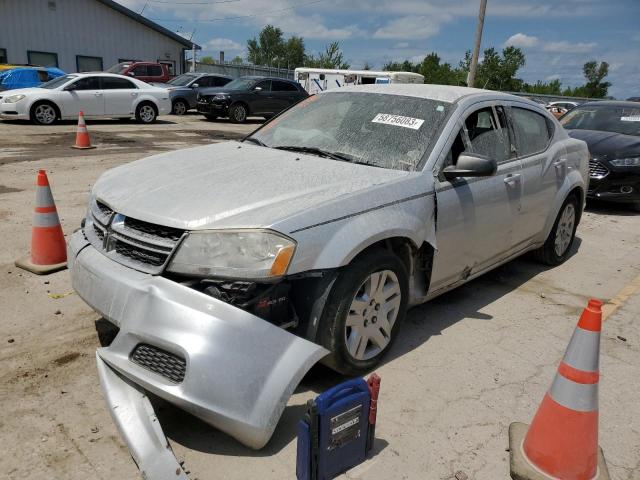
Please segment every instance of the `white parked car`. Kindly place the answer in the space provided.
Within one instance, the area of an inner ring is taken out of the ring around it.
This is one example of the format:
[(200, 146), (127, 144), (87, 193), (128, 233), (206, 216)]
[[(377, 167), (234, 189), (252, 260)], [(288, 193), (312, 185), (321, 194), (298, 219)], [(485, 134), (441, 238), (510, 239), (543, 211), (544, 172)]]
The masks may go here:
[(86, 118), (116, 117), (121, 118), (129, 118), (133, 116), (141, 123), (154, 123), (158, 115), (170, 114), (171, 108), (168, 91), (122, 75), (103, 73), (80, 73), (65, 75), (45, 83), (39, 87), (11, 90), (3, 93), (0, 97), (0, 118), (30, 120), (37, 124), (49, 125), (60, 119), (75, 119), (82, 110)]

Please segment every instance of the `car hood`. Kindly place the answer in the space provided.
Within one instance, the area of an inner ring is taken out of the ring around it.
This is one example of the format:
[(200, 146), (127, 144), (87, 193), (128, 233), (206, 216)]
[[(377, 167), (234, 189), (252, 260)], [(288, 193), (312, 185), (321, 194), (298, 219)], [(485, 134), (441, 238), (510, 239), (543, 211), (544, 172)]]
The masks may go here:
[(25, 94), (25, 95), (34, 94), (50, 91), (52, 90), (50, 90), (37, 87), (31, 87), (27, 88), (22, 88), (18, 89), (6, 90), (6, 96), (10, 95)]
[[(93, 195), (119, 213), (144, 221), (189, 230), (217, 228), (269, 228), (279, 221), (288, 220), (289, 231), (312, 223), (308, 210), (330, 202), (336, 203), (333, 212), (338, 215), (352, 212), (340, 212), (340, 202), (335, 200), (357, 193), (362, 193), (390, 182), (400, 181), (413, 173), (354, 164), (308, 155), (266, 148), (240, 142), (227, 142), (160, 154), (113, 169), (102, 175), (94, 187)], [(402, 188), (393, 188), (399, 197), (403, 196)]]
[(640, 154), (640, 137), (636, 136), (604, 131), (573, 129), (575, 130), (568, 130), (568, 134), (573, 138), (579, 139), (585, 141), (588, 146), (590, 154), (595, 158), (602, 159), (607, 159), (624, 158), (630, 156), (636, 156)]

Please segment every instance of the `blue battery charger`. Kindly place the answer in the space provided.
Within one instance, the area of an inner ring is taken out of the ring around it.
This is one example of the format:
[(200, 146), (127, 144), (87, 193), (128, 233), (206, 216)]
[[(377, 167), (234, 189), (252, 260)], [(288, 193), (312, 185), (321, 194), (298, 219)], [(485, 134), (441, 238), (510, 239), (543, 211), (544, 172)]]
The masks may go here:
[[(307, 403), (308, 411), (298, 425), (296, 475), (298, 480), (329, 480), (364, 461), (372, 443), (371, 433), (375, 424), (375, 413), (373, 417), (373, 424), (370, 424), (371, 391), (370, 385), (361, 378), (356, 378), (340, 384), (326, 391)], [(379, 377), (374, 375), (377, 379), (379, 389)], [(375, 394), (377, 401), (377, 388)]]

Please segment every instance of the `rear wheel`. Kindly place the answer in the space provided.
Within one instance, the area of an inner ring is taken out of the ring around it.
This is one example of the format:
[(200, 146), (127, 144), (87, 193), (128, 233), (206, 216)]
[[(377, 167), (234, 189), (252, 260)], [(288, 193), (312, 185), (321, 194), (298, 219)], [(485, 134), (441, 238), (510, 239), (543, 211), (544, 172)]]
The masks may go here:
[(56, 121), (58, 117), (58, 113), (56, 107), (52, 103), (46, 102), (42, 102), (33, 106), (31, 112), (31, 119), (33, 123), (41, 125), (52, 125)]
[(544, 264), (552, 266), (558, 265), (564, 262), (568, 256), (575, 237), (575, 233), (578, 223), (579, 213), (578, 198), (574, 195), (570, 195), (565, 201), (556, 219), (552, 229), (544, 245), (534, 252), (535, 257)]
[(183, 100), (176, 100), (173, 104), (172, 109), (172, 113), (176, 115), (184, 115), (188, 112), (188, 107), (187, 103)]
[(230, 107), (229, 112), (229, 117), (232, 123), (244, 123), (246, 120), (248, 114), (247, 109), (243, 104), (235, 104)]
[(319, 331), (320, 343), (333, 353), (325, 361), (331, 367), (341, 373), (349, 375), (358, 375), (375, 367), (390, 348), (397, 335), (398, 328), (405, 316), (408, 296), (408, 283), (406, 270), (401, 260), (394, 254), (386, 250), (379, 249), (366, 254), (357, 259), (340, 274), (329, 297), (320, 322)]
[(136, 118), (138, 122), (146, 124), (150, 124), (155, 122), (157, 118), (157, 111), (154, 105), (150, 103), (142, 103), (137, 107), (136, 112)]

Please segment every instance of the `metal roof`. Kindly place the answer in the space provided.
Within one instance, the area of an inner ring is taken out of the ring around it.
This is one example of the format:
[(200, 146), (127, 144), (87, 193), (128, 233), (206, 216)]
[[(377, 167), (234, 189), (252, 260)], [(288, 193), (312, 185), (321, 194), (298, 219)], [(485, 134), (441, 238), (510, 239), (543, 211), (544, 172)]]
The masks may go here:
[(101, 3), (138, 22), (168, 37), (190, 49), (191, 49), (194, 44), (197, 50), (201, 49), (200, 45), (195, 44), (187, 39), (138, 14), (124, 6), (112, 0), (96, 0)]
[(522, 100), (515, 96), (496, 91), (465, 87), (428, 84), (407, 84), (375, 84), (351, 86), (347, 86), (337, 89), (331, 89), (326, 91), (326, 93), (346, 92), (364, 92), (385, 94), (406, 96), (437, 100), (445, 102), (455, 102), (461, 98), (472, 95), (490, 95), (497, 98), (512, 99)]

